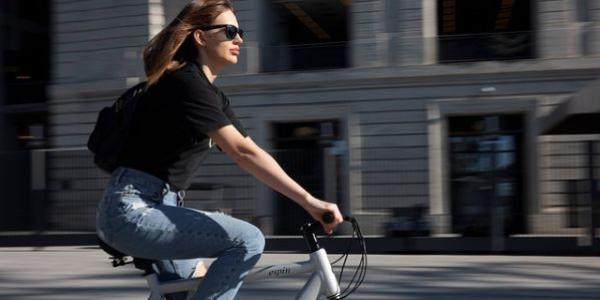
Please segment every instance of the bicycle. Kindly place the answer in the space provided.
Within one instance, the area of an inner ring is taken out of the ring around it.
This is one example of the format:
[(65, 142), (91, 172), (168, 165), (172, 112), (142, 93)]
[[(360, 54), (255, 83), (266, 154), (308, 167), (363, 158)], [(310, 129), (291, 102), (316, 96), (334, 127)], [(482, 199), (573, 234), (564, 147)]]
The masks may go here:
[[(305, 261), (274, 265), (252, 269), (244, 280), (244, 285), (258, 280), (283, 278), (299, 274), (311, 273), (307, 281), (295, 297), (296, 300), (315, 300), (322, 296), (327, 299), (334, 300), (344, 299), (357, 290), (366, 276), (367, 262), (367, 254), (365, 241), (357, 221), (351, 217), (344, 217), (344, 221), (352, 224), (353, 233), (347, 248), (343, 254), (331, 264), (325, 250), (319, 246), (317, 236), (315, 232), (321, 225), (317, 222), (306, 222), (300, 229), (309, 249), (309, 259)], [(157, 275), (152, 267), (153, 261), (139, 258), (127, 259), (128, 255), (122, 253), (99, 240), (100, 247), (111, 256), (113, 268), (132, 263), (139, 269), (145, 271), (144, 275), (152, 296), (148, 300), (162, 300), (166, 294), (181, 292), (187, 292), (191, 296), (203, 278), (184, 279), (159, 282)], [(339, 284), (342, 280), (344, 269), (355, 239), (359, 242), (361, 258), (353, 276), (344, 290), (341, 290)], [(343, 259), (343, 263), (337, 279), (331, 267)], [(323, 222), (329, 223), (333, 221), (333, 216), (330, 212), (323, 215)]]

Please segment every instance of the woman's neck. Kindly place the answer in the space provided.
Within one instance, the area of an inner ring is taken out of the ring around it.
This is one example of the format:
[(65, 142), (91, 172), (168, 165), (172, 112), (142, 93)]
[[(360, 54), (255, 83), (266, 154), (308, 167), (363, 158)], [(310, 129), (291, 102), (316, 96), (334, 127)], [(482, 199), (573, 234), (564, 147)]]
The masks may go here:
[(216, 78), (218, 73), (220, 69), (221, 68), (213, 64), (208, 64), (203, 62), (203, 61), (207, 61), (207, 59), (203, 59), (198, 62), (207, 79), (208, 79), (210, 83), (213, 83)]
[(206, 76), (210, 83), (213, 83), (216, 78), (217, 78), (217, 74), (216, 70), (210, 66), (205, 64), (201, 64), (202, 68), (202, 70)]

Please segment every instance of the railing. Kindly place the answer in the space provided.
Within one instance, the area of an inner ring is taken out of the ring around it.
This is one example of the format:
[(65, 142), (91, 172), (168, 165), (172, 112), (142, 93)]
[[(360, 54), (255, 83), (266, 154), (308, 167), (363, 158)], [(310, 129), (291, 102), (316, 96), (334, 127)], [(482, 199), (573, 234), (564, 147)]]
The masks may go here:
[[(427, 204), (398, 195), (398, 200), (376, 207), (371, 204), (368, 199), (362, 199), (363, 207), (351, 213), (367, 225), (368, 234), (391, 237), (489, 237), (501, 246), (508, 239), (517, 237), (576, 238), (581, 247), (593, 246), (592, 227), (596, 227), (597, 237), (600, 218), (598, 208), (600, 180), (591, 181), (589, 176), (593, 173), (596, 179), (600, 173), (600, 142), (547, 143), (541, 146), (540, 180), (541, 184), (538, 209), (534, 211), (525, 210), (525, 214), (517, 215), (500, 206), (487, 206), (486, 212), (466, 211), (461, 215), (466, 216), (471, 213), (468, 231), (451, 227), (453, 215), (432, 215)], [(85, 148), (57, 149), (0, 153), (3, 196), (0, 201), (0, 231), (84, 231), (91, 232), (95, 230), (95, 212), (97, 204), (102, 195), (108, 176), (94, 166), (91, 155)], [(206, 210), (222, 210), (235, 216), (258, 224), (259, 217), (272, 222), (273, 217), (257, 208), (265, 205), (274, 205), (274, 199), (256, 199), (256, 189), (260, 183), (252, 177), (237, 176), (216, 176), (215, 178), (238, 178), (236, 184), (217, 179), (208, 182), (201, 176), (196, 178), (186, 198), (186, 206)], [(209, 164), (211, 170), (228, 169), (231, 173), (232, 166), (217, 158), (217, 163)], [(525, 231), (511, 232), (510, 228), (516, 220), (524, 222)], [(293, 162), (289, 155), (298, 152), (279, 150), (275, 157), (285, 157)], [(444, 222), (448, 225), (443, 235), (434, 226)], [(338, 174), (342, 179), (348, 175)], [(393, 192), (384, 190), (385, 195)], [(276, 208), (272, 208), (270, 212), (275, 213)]]
[(598, 52), (593, 47), (594, 39), (590, 26), (574, 25), (573, 26), (523, 31), (436, 35), (424, 37), (421, 31), (397, 32), (381, 32), (344, 41), (311, 43), (294, 45), (286, 44), (268, 44), (259, 46), (253, 42), (242, 46), (242, 60), (247, 62), (246, 72), (252, 73), (259, 72), (282, 72), (348, 68), (367, 66), (398, 66), (488, 61), (524, 60), (554, 58), (568, 58), (574, 55), (585, 56)]

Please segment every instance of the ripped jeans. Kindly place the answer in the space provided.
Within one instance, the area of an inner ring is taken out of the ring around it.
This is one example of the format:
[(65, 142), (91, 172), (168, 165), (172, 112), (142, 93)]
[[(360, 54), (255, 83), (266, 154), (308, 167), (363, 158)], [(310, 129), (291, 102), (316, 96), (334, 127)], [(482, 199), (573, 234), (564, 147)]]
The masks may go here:
[(98, 236), (110, 246), (128, 255), (159, 261), (160, 278), (174, 279), (191, 277), (200, 258), (206, 257), (217, 258), (211, 265), (192, 299), (233, 299), (238, 291), (246, 274), (257, 262), (264, 248), (264, 238), (260, 230), (251, 224), (224, 214), (208, 212), (176, 206), (177, 194), (167, 183), (149, 174), (134, 169), (121, 167), (112, 173), (103, 197), (98, 206), (96, 224)]

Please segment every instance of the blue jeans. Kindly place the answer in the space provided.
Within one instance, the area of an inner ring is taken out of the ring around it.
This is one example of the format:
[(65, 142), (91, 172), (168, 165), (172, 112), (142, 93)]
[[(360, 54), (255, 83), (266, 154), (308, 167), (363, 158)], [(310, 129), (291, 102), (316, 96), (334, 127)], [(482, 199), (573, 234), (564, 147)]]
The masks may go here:
[(149, 174), (134, 169), (121, 167), (113, 172), (97, 211), (97, 235), (110, 246), (128, 255), (154, 260), (160, 260), (159, 267), (162, 276), (174, 278), (190, 278), (200, 257), (217, 257), (211, 265), (198, 289), (192, 299), (233, 299), (242, 283), (243, 278), (259, 259), (264, 247), (264, 238), (260, 230), (251, 224), (224, 214), (207, 212), (176, 206), (177, 194), (167, 183)]

